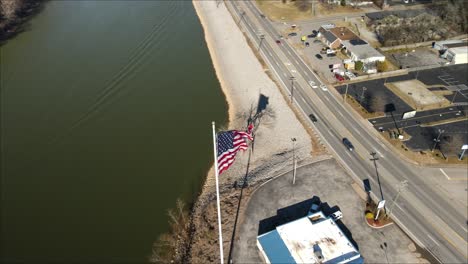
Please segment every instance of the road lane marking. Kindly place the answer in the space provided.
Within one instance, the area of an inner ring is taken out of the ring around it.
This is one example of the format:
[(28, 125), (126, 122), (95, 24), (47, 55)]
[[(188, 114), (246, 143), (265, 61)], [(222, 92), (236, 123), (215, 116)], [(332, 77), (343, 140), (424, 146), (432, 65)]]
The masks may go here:
[(441, 173), (448, 179), (446, 180), (451, 180), (451, 179), (445, 172), (441, 167), (440, 169)]
[(268, 53), (270, 56), (271, 58), (273, 56), (271, 52), (268, 52)]
[(292, 65), (288, 62), (283, 63), (288, 66)]
[(292, 56), (292, 55), (288, 49), (287, 52), (287, 53)]
[(299, 64), (299, 62), (295, 59), (296, 64)]
[(296, 73), (296, 70), (292, 69), (291, 70), (292, 73)]
[(440, 245), (433, 237), (428, 234), (427, 235), (437, 246), (441, 246)]
[(287, 76), (286, 73), (283, 72), (283, 75), (286, 77)]
[(329, 98), (325, 96), (325, 99), (330, 102), (330, 99)]

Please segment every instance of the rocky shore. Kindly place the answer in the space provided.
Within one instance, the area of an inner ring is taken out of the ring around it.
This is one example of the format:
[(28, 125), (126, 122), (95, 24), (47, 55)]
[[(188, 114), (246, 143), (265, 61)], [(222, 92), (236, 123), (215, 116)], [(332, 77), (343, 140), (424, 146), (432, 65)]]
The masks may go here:
[(29, 19), (34, 15), (38, 13), (43, 5), (43, 1), (33, 0), (0, 0), (0, 45), (8, 39), (13, 37), (18, 34), (26, 30), (26, 24)]

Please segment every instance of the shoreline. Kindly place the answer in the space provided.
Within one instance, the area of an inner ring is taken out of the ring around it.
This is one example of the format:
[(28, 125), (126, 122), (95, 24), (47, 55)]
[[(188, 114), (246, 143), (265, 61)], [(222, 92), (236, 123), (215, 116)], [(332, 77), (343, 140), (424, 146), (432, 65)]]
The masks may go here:
[(0, 14), (0, 46), (4, 44), (9, 40), (22, 33), (27, 29), (28, 22), (44, 8), (46, 2), (36, 0), (26, 1), (15, 1), (13, 0), (8, 2), (6, 1), (4, 2), (0, 1), (0, 10), (4, 10)]
[[(218, 7), (214, 1), (197, 1), (193, 0), (192, 3), (203, 30), (205, 40), (216, 75), (228, 106), (228, 121), (226, 125), (229, 129), (245, 129), (247, 118), (253, 114), (260, 94), (268, 97), (269, 104), (265, 114), (256, 126), (255, 131), (256, 138), (255, 151), (249, 161), (247, 153), (238, 153), (235, 164), (220, 176), (220, 194), (223, 228), (223, 244), (226, 259), (228, 253), (238, 204), (241, 194), (242, 198), (240, 205), (238, 226), (243, 220), (242, 213), (251, 193), (263, 182), (289, 169), (289, 160), (292, 156), (291, 141), (292, 135), (299, 139), (299, 146), (296, 153), (300, 163), (309, 161), (312, 157), (312, 141), (307, 131), (297, 118), (274, 81), (268, 75), (265, 68), (258, 59), (241, 30), (235, 22), (231, 14), (223, 1)], [(190, 213), (189, 242), (186, 250), (187, 254), (183, 259), (188, 262), (196, 263), (215, 262), (219, 260), (219, 245), (217, 239), (218, 230), (216, 216), (214, 176), (214, 166), (212, 165), (207, 173), (198, 197), (193, 201), (193, 206)], [(248, 184), (242, 195), (241, 183), (246, 175)]]

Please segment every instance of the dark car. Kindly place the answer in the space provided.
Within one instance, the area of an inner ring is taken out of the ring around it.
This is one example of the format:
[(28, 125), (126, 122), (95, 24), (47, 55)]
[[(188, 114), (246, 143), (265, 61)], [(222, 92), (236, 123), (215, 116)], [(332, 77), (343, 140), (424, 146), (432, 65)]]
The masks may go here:
[(310, 118), (313, 123), (314, 121), (314, 123), (318, 121), (315, 115), (314, 114), (310, 114), (309, 117)]
[(335, 73), (335, 78), (339, 81), (341, 82), (345, 80), (344, 77), (337, 73)]
[(312, 30), (312, 33), (316, 35), (317, 35), (318, 31), (316, 30)]
[(280, 40), (276, 40), (277, 45), (278, 44), (281, 44), (281, 41)]
[(352, 144), (347, 138), (343, 138), (342, 143), (343, 141), (343, 143), (349, 151), (353, 151), (354, 150), (354, 146)]
[(308, 47), (310, 46), (309, 42), (305, 42), (305, 46)]
[(337, 55), (334, 53), (329, 53), (331, 54), (327, 54), (327, 57), (334, 57)]
[(316, 196), (315, 195), (312, 199), (312, 204), (309, 210), (309, 214), (312, 214), (317, 212), (320, 211), (321, 206), (322, 204), (320, 198)]
[(311, 34), (306, 36), (309, 38), (314, 38), (318, 35), (314, 34)]
[(320, 54), (316, 54), (315, 57), (320, 60), (324, 59), (323, 58)]
[(293, 36), (297, 36), (297, 33), (293, 32), (291, 33), (290, 33), (287, 35), (292, 37)]

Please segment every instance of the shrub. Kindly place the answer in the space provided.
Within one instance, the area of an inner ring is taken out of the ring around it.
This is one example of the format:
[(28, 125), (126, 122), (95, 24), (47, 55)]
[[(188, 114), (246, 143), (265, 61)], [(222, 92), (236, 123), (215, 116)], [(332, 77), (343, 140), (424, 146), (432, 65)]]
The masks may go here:
[(363, 63), (362, 61), (357, 61), (355, 64), (355, 69), (359, 71), (362, 71), (363, 69), (364, 64)]
[(376, 65), (377, 67), (378, 72), (384, 72), (388, 70), (388, 62), (386, 61), (380, 62), (382, 61), (377, 61)]

